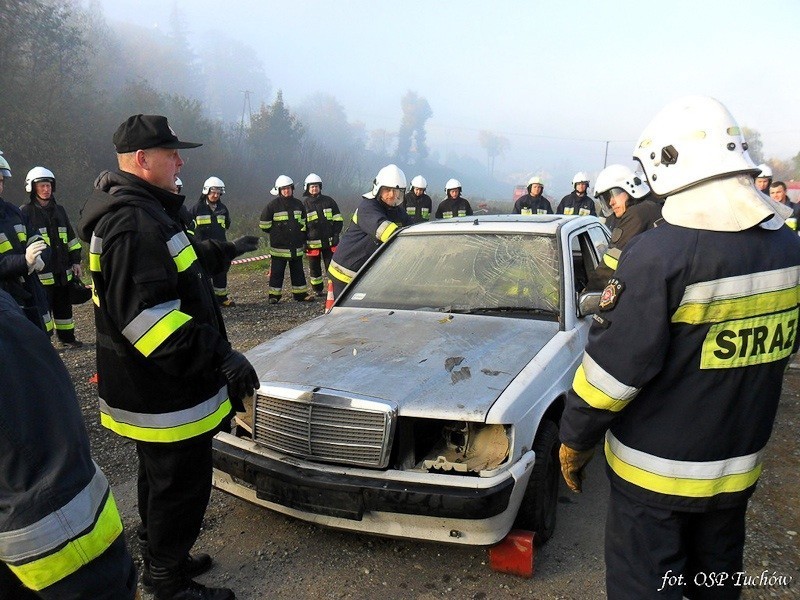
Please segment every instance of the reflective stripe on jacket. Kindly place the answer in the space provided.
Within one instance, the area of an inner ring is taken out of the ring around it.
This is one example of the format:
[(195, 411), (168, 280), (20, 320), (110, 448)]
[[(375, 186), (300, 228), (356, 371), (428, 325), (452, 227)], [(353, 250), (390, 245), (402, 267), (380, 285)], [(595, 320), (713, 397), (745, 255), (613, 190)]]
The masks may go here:
[(333, 198), (321, 194), (315, 197), (310, 195), (304, 197), (303, 203), (306, 211), (307, 239), (307, 248), (312, 249), (332, 248), (338, 245), (343, 225), (343, 219), (338, 206)]
[(270, 254), (275, 257), (291, 259), (304, 256), (306, 241), (306, 229), (305, 208), (299, 200), (293, 197), (286, 198), (279, 196), (269, 202), (261, 213), (259, 225), (261, 230), (269, 235), (270, 249)]
[(199, 240), (212, 239), (222, 241), (226, 241), (226, 232), (230, 227), (231, 222), (228, 208), (220, 199), (216, 204), (216, 208), (212, 211), (205, 195), (203, 195), (193, 208), (192, 213), (193, 219), (192, 230)]

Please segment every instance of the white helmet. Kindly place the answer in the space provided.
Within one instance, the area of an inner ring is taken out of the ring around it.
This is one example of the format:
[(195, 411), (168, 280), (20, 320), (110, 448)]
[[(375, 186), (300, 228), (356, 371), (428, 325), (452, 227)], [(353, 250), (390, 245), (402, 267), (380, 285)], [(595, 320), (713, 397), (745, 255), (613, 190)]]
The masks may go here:
[(766, 163), (762, 163), (756, 166), (760, 171), (756, 176), (756, 178), (773, 178), (773, 171)]
[(582, 182), (588, 185), (590, 181), (589, 173), (584, 172), (577, 172), (572, 180), (573, 188), (577, 184)]
[(269, 191), (273, 195), (278, 195), (281, 188), (289, 186), (294, 187), (293, 180), (289, 177), (285, 175), (281, 175), (276, 179), (274, 187)]
[(182, 190), (183, 184), (181, 179), (177, 177), (175, 179), (175, 185), (179, 193)]
[(322, 181), (321, 177), (314, 173), (310, 173), (305, 179), (304, 185), (306, 190), (308, 190), (308, 187), (312, 184), (318, 184), (322, 188)]
[(427, 182), (425, 178), (421, 175), (417, 175), (412, 179), (411, 183), (411, 187), (420, 189), (425, 190), (427, 187)]
[[(402, 170), (394, 164), (391, 164), (381, 168), (373, 182), (373, 187), (370, 192), (363, 194), (363, 198), (372, 199), (377, 197), (381, 187), (385, 187), (395, 189), (399, 189), (404, 193), (407, 186), (406, 176)], [(402, 203), (402, 194), (401, 196), (398, 203)]]
[(544, 187), (543, 179), (539, 176), (533, 176), (528, 180), (527, 185), (527, 189), (530, 193), (531, 186), (535, 184)]
[[(0, 174), (5, 178), (9, 178), (12, 176), (11, 173), (10, 166), (6, 160), (0, 155)], [(0, 154), (2, 153), (0, 150)]]
[(223, 181), (218, 177), (212, 176), (205, 180), (202, 190), (202, 194), (208, 194), (211, 188), (219, 188), (220, 195), (225, 194), (225, 185)]
[(736, 121), (726, 107), (714, 98), (703, 96), (687, 96), (669, 104), (656, 115), (640, 136), (634, 149), (633, 157), (641, 163), (652, 191), (659, 196), (668, 196), (702, 182), (728, 175), (741, 173), (754, 174), (758, 171), (747, 151), (747, 144)]
[(447, 181), (445, 188), (446, 194), (449, 190), (458, 188), (459, 189), (463, 188), (462, 187), (461, 182), (456, 179), (452, 178)]
[(55, 186), (56, 184), (54, 174), (49, 170), (40, 166), (36, 166), (27, 173), (25, 183), (25, 191), (29, 193), (33, 191), (33, 184), (34, 184), (40, 181), (50, 181), (52, 187), (52, 191), (55, 192)]
[(628, 193), (628, 195), (634, 198), (642, 198), (650, 192), (650, 188), (642, 179), (643, 175), (635, 173), (627, 166), (619, 164), (614, 164), (608, 166), (599, 173), (595, 185), (594, 193), (595, 197), (600, 198), (602, 194), (614, 188), (619, 188)]

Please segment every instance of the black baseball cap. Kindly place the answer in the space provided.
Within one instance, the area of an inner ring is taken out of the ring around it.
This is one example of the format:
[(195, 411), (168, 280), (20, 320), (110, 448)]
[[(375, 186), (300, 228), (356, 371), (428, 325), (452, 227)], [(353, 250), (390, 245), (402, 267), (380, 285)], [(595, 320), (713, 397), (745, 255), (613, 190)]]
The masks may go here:
[(169, 125), (166, 117), (158, 115), (150, 115), (138, 114), (130, 117), (118, 127), (113, 136), (113, 141), (117, 153), (121, 154), (156, 147), (174, 149), (183, 149), (201, 147), (202, 143), (181, 142), (175, 133)]

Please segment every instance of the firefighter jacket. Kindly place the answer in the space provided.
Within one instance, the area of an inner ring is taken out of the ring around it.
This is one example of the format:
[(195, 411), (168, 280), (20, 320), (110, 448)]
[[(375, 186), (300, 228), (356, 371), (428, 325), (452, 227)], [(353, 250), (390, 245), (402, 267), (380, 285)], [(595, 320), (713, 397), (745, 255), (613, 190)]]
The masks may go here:
[(279, 196), (269, 202), (261, 214), (259, 223), (260, 229), (269, 235), (270, 241), (270, 253), (272, 257), (290, 259), (304, 256), (306, 238), (306, 229), (305, 210), (303, 204), (297, 199), (293, 197), (286, 198)]
[[(22, 309), (26, 317), (43, 331), (52, 332), (53, 322), (50, 316), (47, 295), (35, 272), (29, 274), (24, 252), (29, 244), (42, 239), (38, 232), (30, 226), (20, 209), (6, 202), (0, 197), (0, 288), (10, 294)], [(50, 254), (48, 249), (42, 254), (44, 262), (48, 257), (43, 254)]]
[(574, 191), (563, 197), (556, 210), (557, 214), (586, 216), (587, 215), (596, 215), (594, 200), (587, 194), (580, 196)]
[(90, 240), (90, 271), (93, 279), (97, 344), (98, 389), (102, 424), (120, 435), (144, 442), (174, 442), (214, 433), (231, 411), (226, 382), (218, 366), (230, 348), (219, 309), (213, 295), (208, 273), (221, 271), (235, 255), (233, 242), (197, 241), (186, 235), (178, 213), (184, 197), (156, 187), (127, 172), (115, 172), (102, 179), (83, 207), (79, 231), (83, 240)]
[(729, 508), (744, 503), (753, 492), (762, 467), (764, 449), (770, 435), (789, 355), (797, 349), (800, 294), (800, 240), (787, 226), (773, 232), (756, 226), (741, 232), (718, 232), (686, 228), (664, 223), (627, 243), (614, 277), (603, 292), (599, 312), (592, 325), (582, 364), (577, 370), (561, 421), (561, 442), (577, 450), (592, 448), (605, 433), (605, 454), (612, 483), (618, 490), (647, 504), (672, 510), (699, 511)]
[(543, 195), (533, 196), (526, 194), (517, 199), (512, 210), (514, 214), (531, 215), (540, 214), (538, 215), (550, 214), (554, 214), (549, 201)]
[(329, 274), (333, 277), (346, 284), (350, 282), (369, 257), (401, 227), (411, 225), (411, 220), (402, 206), (391, 207), (376, 198), (370, 199), (364, 198), (353, 215), (351, 224), (345, 232), (329, 266)]
[(460, 217), (473, 215), (472, 209), (468, 201), (464, 197), (459, 196), (455, 199), (453, 199), (448, 196), (438, 206), (435, 215), (436, 219)]
[(192, 230), (197, 239), (204, 240), (209, 239), (221, 241), (226, 241), (226, 232), (230, 227), (231, 222), (227, 206), (221, 200), (216, 203), (215, 209), (213, 211), (207, 200), (207, 196), (203, 194), (191, 211), (193, 219), (192, 226)]
[(338, 206), (333, 198), (320, 194), (314, 197), (307, 193), (303, 200), (306, 214), (307, 236), (306, 246), (309, 250), (337, 247), (343, 225), (343, 219)]
[[(3, 367), (0, 371), (0, 478), (0, 558), (24, 585), (35, 591), (42, 591), (55, 585), (64, 585), (64, 581), (79, 570), (84, 572), (110, 568), (96, 561), (122, 533), (123, 527), (107, 479), (90, 457), (90, 445), (83, 418), (69, 375), (46, 335), (29, 322), (9, 295), (0, 290), (0, 353), (3, 357)], [(134, 568), (128, 555), (128, 572)]]
[(432, 199), (427, 194), (423, 193), (418, 197), (411, 191), (404, 195), (403, 207), (404, 207), (413, 224), (429, 221), (432, 208)]
[(44, 208), (34, 199), (20, 207), (32, 228), (38, 231), (42, 238), (47, 242), (51, 251), (48, 257), (42, 256), (46, 266), (38, 274), (41, 282), (45, 285), (66, 285), (73, 277), (71, 267), (81, 262), (81, 244), (74, 232), (65, 210), (62, 206), (57, 203), (54, 195)]

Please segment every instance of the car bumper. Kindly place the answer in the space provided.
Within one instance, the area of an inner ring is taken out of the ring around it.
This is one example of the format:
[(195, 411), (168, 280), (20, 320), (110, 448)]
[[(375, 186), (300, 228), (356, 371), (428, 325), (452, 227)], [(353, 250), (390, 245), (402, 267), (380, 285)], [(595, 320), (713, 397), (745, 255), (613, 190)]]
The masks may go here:
[(513, 525), (534, 461), (534, 452), (528, 452), (508, 470), (491, 477), (472, 477), (436, 473), (385, 471), (315, 464), (268, 450), (248, 440), (222, 433), (213, 438), (214, 484), (218, 488), (256, 504), (305, 520), (337, 528), (383, 535), (475, 545), (493, 544), (502, 539)]

